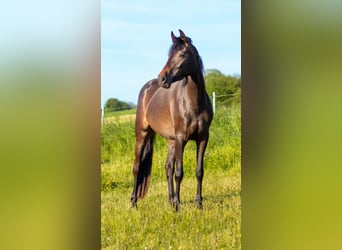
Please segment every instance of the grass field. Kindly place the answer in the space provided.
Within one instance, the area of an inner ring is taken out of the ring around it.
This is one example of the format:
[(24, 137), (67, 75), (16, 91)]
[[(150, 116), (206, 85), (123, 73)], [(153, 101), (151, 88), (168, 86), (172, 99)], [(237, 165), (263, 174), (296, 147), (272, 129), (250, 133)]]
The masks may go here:
[(179, 212), (175, 213), (168, 201), (168, 193), (164, 167), (167, 151), (165, 139), (156, 137), (151, 180), (149, 191), (146, 198), (138, 201), (138, 209), (130, 209), (130, 196), (132, 189), (132, 168), (134, 157), (134, 121), (114, 122), (105, 123), (101, 135), (102, 142), (101, 153), (102, 162), (101, 169), (101, 237), (102, 249), (241, 249), (241, 147), (240, 138), (241, 134), (240, 107), (235, 107), (217, 109), (210, 131), (210, 138), (205, 157), (205, 174), (203, 182), (203, 210), (196, 209), (194, 200), (196, 191), (195, 162), (196, 148), (194, 142), (189, 142), (186, 147), (184, 155), (184, 177), (181, 186), (181, 207)]
[(116, 117), (124, 115), (129, 115), (134, 114), (136, 113), (136, 109), (134, 108), (135, 109), (121, 110), (123, 111), (109, 112), (105, 112), (104, 116), (105, 118), (108, 117)]

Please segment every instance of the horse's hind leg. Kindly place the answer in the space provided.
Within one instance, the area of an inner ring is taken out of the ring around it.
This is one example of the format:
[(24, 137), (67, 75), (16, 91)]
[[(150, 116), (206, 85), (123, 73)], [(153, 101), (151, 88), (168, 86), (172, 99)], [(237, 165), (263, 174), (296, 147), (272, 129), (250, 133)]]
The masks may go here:
[(135, 148), (135, 158), (133, 168), (133, 173), (134, 179), (133, 190), (131, 196), (132, 208), (135, 207), (137, 207), (137, 195), (138, 189), (137, 191), (138, 185), (138, 174), (140, 166), (141, 157), (144, 149), (143, 140), (138, 140), (137, 138)]
[(155, 134), (152, 130), (149, 129), (145, 130), (140, 130), (136, 135), (135, 154), (135, 158), (133, 168), (133, 173), (134, 179), (133, 190), (131, 196), (132, 207), (137, 207), (137, 201), (139, 196), (142, 197), (146, 194), (148, 186), (148, 182), (147, 178), (149, 178), (152, 163), (153, 143)]
[(196, 169), (197, 185), (196, 204), (198, 208), (202, 208), (202, 182), (204, 174), (204, 170), (203, 163), (204, 153), (208, 142), (208, 138), (207, 137), (197, 141), (197, 165)]
[(175, 154), (175, 148), (174, 141), (172, 140), (168, 140), (168, 153), (167, 160), (165, 165), (166, 175), (168, 183), (169, 200), (171, 204), (173, 202), (174, 194), (174, 187), (173, 178), (174, 172)]

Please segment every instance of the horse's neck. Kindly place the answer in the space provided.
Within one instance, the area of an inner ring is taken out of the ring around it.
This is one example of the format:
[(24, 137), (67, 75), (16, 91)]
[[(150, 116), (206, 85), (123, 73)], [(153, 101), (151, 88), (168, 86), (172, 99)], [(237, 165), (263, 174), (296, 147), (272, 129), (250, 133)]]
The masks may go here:
[(206, 92), (205, 87), (203, 75), (199, 74), (196, 76), (187, 76), (187, 80), (188, 82), (187, 87), (189, 88), (188, 93), (188, 100), (190, 100), (197, 108), (199, 112), (205, 107)]

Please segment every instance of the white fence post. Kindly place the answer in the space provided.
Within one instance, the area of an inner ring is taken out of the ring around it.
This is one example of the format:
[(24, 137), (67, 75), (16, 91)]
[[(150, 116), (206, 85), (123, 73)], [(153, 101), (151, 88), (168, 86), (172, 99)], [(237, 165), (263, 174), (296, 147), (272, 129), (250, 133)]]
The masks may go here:
[(102, 128), (104, 125), (104, 107), (102, 107), (101, 112), (102, 120), (101, 118), (102, 124)]
[(216, 107), (216, 96), (215, 92), (212, 93), (213, 97), (213, 113), (215, 113)]

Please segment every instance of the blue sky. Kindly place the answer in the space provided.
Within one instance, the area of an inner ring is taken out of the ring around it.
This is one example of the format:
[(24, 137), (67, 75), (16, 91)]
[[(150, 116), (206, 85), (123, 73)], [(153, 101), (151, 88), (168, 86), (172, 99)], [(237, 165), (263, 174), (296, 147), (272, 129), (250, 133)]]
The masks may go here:
[(156, 77), (164, 65), (167, 59), (167, 55), (171, 42), (170, 34), (172, 30), (178, 36), (178, 29), (182, 29), (187, 36), (191, 37), (202, 58), (205, 69), (216, 68), (225, 74), (234, 75), (241, 75), (241, 2), (233, 0), (196, 1), (192, 0), (183, 1), (179, 0), (168, 1), (152, 0), (148, 1), (130, 0), (124, 1), (102, 0), (101, 41), (101, 106), (109, 98), (117, 98), (121, 100), (136, 103), (140, 88), (149, 80)]

